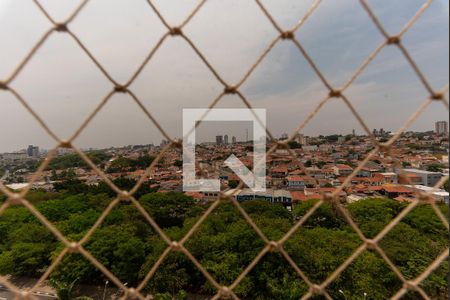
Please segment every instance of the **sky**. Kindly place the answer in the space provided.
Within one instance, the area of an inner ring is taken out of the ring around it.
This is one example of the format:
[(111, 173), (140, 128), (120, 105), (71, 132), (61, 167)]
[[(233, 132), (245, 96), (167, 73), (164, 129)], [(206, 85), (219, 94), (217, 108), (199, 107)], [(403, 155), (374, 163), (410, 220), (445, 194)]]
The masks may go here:
[[(68, 139), (112, 88), (111, 84), (68, 35), (58, 33), (52, 35), (11, 84), (59, 137)], [(144, 0), (92, 0), (69, 26), (116, 81), (123, 82), (128, 80), (166, 30)], [(224, 89), (185, 41), (180, 38), (169, 38), (161, 47), (130, 88), (171, 137), (182, 137), (181, 118), (183, 108), (206, 108)], [(184, 31), (223, 78), (231, 84), (237, 83), (278, 34), (253, 0), (209, 0), (186, 27)], [(240, 89), (253, 107), (267, 109), (268, 129), (276, 136), (292, 132), (328, 92), (299, 51), (290, 41), (277, 44)], [(373, 50), (382, 42), (383, 38), (357, 0), (323, 0), (318, 9), (297, 33), (297, 38), (333, 86), (341, 86)], [(396, 131), (427, 97), (427, 92), (397, 47), (387, 47), (345, 93), (369, 127)], [(142, 111), (130, 97), (121, 94), (114, 96), (74, 143), (81, 148), (100, 148), (138, 144), (159, 143), (163, 137)], [(440, 89), (449, 82), (449, 3), (445, 0), (436, 0), (404, 37), (404, 43), (435, 89)], [(6, 79), (35, 43), (52, 26), (30, 0), (0, 0), (0, 80)], [(46, 148), (53, 148), (56, 142), (49, 137), (17, 100), (8, 93), (0, 92), (0, 152), (20, 150), (31, 144)], [(363, 129), (340, 99), (332, 99), (304, 129), (306, 135), (334, 134), (363, 133)], [(390, 34), (397, 34), (425, 1), (421, 0), (367, 0)], [(313, 0), (263, 0), (264, 4), (283, 28), (290, 28), (303, 16)], [(171, 25), (180, 24), (198, 2), (193, 0), (159, 0), (154, 2)], [(448, 110), (440, 103), (433, 103), (410, 129), (421, 131), (433, 130), (435, 121), (448, 119)], [(41, 0), (42, 4), (56, 20), (63, 21), (80, 1), (73, 0)], [(244, 140), (245, 130), (240, 126), (213, 127), (202, 130), (205, 140), (214, 140), (215, 134), (227, 134)], [(217, 108), (244, 108), (242, 101), (234, 96), (226, 96), (218, 104)]]

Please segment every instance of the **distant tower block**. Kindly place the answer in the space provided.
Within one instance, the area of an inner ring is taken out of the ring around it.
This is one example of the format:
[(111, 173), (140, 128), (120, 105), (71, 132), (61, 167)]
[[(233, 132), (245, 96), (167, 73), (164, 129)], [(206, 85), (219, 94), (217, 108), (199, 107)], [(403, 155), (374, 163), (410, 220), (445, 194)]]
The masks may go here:
[(237, 139), (234, 135), (232, 138), (232, 143), (235, 144), (237, 143)]
[(216, 144), (218, 145), (222, 145), (223, 143), (223, 137), (222, 135), (218, 135), (217, 137), (216, 135)]
[(229, 137), (230, 136), (226, 135), (224, 137), (224, 142), (227, 146), (229, 143)]
[(435, 130), (436, 134), (441, 135), (447, 135), (449, 131), (448, 130), (448, 122), (446, 121), (438, 121), (440, 122), (436, 122), (435, 126)]

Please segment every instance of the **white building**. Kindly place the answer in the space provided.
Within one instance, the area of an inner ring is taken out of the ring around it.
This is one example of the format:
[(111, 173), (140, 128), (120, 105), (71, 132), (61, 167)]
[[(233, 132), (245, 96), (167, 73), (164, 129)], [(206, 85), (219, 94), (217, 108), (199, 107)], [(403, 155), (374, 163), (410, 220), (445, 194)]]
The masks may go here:
[(446, 191), (441, 189), (437, 189), (435, 190), (434, 188), (421, 185), (409, 185), (406, 187), (409, 187), (423, 192), (430, 193), (432, 194), (434, 198), (447, 204), (449, 203), (449, 192)]
[(423, 185), (430, 187), (434, 187), (444, 175), (442, 173), (425, 171), (426, 170), (412, 169), (405, 169), (403, 172), (417, 175), (421, 177)]
[(449, 133), (448, 128), (448, 122), (446, 121), (438, 121), (440, 122), (436, 122), (435, 127), (435, 132), (440, 135), (447, 135)]

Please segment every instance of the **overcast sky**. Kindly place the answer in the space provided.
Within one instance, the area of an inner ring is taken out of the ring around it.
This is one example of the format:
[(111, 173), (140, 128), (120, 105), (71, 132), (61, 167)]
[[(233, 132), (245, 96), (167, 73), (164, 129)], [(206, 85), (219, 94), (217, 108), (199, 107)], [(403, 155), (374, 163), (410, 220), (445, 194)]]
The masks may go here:
[[(62, 34), (53, 34), (12, 84), (57, 134), (64, 138), (68, 138), (107, 93), (112, 89), (111, 85), (69, 36)], [(166, 30), (144, 0), (92, 0), (70, 27), (117, 81), (125, 83)], [(181, 119), (183, 108), (206, 108), (224, 89), (188, 45), (180, 37), (166, 40), (131, 88), (172, 137), (182, 136)], [(237, 83), (277, 34), (253, 0), (209, 0), (184, 30), (226, 81)], [(296, 35), (333, 86), (342, 85), (383, 39), (357, 0), (323, 0), (322, 4)], [(327, 91), (300, 53), (289, 41), (278, 44), (240, 89), (254, 107), (268, 109), (268, 126), (275, 135), (290, 132), (311, 112)], [(346, 93), (348, 97), (371, 128), (398, 129), (427, 97), (427, 93), (397, 48), (388, 46)], [(136, 104), (127, 96), (116, 94), (76, 141), (79, 147), (104, 147), (136, 144), (159, 143), (162, 137)], [(449, 82), (449, 13), (448, 0), (436, 0), (404, 38), (404, 43), (435, 88), (439, 89)], [(6, 79), (18, 63), (50, 25), (31, 0), (0, 0), (0, 80)], [(18, 150), (31, 143), (47, 149), (55, 145), (38, 124), (11, 95), (0, 91), (0, 152)], [(327, 104), (314, 120), (305, 128), (304, 133), (310, 135), (357, 132), (362, 133), (362, 128), (341, 100), (334, 100)], [(369, 0), (371, 5), (390, 33), (396, 34), (423, 4), (425, 0)], [(281, 26), (288, 28), (297, 22), (311, 4), (312, 0), (263, 0)], [(195, 0), (160, 0), (155, 2), (170, 24), (178, 25), (196, 4)], [(442, 104), (436, 103), (413, 125), (412, 130), (433, 130), (435, 121), (448, 119), (448, 113)], [(40, 0), (56, 20), (64, 20), (79, 1), (71, 0)], [(245, 138), (245, 130), (236, 125), (222, 129), (210, 129), (211, 141), (217, 133)], [(218, 107), (240, 108), (244, 105), (235, 97), (229, 96), (222, 99)]]

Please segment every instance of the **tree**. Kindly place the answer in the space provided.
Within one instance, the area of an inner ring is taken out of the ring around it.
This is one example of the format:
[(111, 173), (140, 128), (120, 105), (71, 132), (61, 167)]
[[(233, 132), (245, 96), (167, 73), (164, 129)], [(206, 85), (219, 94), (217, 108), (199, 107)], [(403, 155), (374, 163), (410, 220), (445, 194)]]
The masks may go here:
[(140, 202), (143, 206), (146, 209), (159, 225), (165, 228), (177, 226), (178, 227), (182, 227), (186, 218), (189, 214), (195, 203), (193, 198), (180, 193), (155, 194), (148, 194), (140, 198)]
[(288, 143), (289, 148), (292, 149), (301, 149), (302, 147), (302, 145), (296, 141), (292, 141)]
[(325, 166), (323, 165), (326, 165), (326, 163), (322, 161), (318, 161), (320, 162), (317, 162), (317, 165), (319, 169), (321, 169)]
[[(124, 202), (116, 206), (103, 221), (83, 247), (123, 282), (135, 286), (142, 281), (168, 246), (134, 205)], [(220, 284), (229, 285), (244, 271), (265, 246), (264, 242), (232, 203), (223, 203), (213, 210), (184, 245), (192, 254)], [(364, 242), (341, 215), (335, 214), (331, 203), (323, 203), (284, 244), (284, 249), (312, 282), (322, 282)], [(26, 208), (13, 206), (2, 213), (0, 220), (0, 274), (39, 278), (65, 248)], [(378, 244), (408, 280), (415, 278), (448, 247), (447, 229), (430, 205), (418, 205), (403, 218)], [(30, 193), (37, 208), (70, 241), (79, 241), (97, 220), (104, 209), (114, 198), (106, 194), (94, 194), (90, 192), (78, 195), (39, 192)], [(326, 288), (332, 298), (342, 299), (341, 289), (349, 299), (363, 299), (364, 292), (374, 299), (388, 298), (398, 291), (402, 284), (376, 251), (366, 249)], [(240, 299), (299, 299), (309, 290), (286, 260), (279, 253), (269, 251), (234, 290)], [(144, 289), (164, 299), (185, 299), (187, 293), (213, 295), (216, 291), (186, 255), (181, 252), (170, 252)], [(138, 200), (142, 206), (156, 221), (171, 240), (180, 241), (198, 220), (208, 206), (180, 193), (156, 194), (144, 195)], [(269, 240), (279, 240), (316, 204), (316, 200), (297, 204), (292, 213), (282, 206), (263, 201), (242, 202), (241, 206)], [(365, 199), (348, 205), (347, 209), (366, 237), (373, 238), (405, 208), (406, 204), (386, 199)], [(67, 292), (63, 298), (70, 294), (68, 287), (74, 282), (102, 285), (106, 277), (81, 254), (68, 253), (51, 275)], [(446, 299), (448, 292), (448, 263), (444, 262), (441, 266), (421, 284), (432, 299)], [(443, 214), (448, 216), (448, 208), (444, 205), (438, 205)]]
[(228, 182), (228, 184), (229, 188), (234, 189), (238, 187), (239, 183), (240, 182), (236, 180), (232, 180)]
[(439, 164), (432, 164), (427, 167), (427, 171), (434, 172), (442, 172), (443, 166)]
[(78, 280), (76, 279), (70, 283), (60, 282), (56, 280), (52, 279), (50, 281), (50, 285), (54, 287), (56, 290), (58, 298), (58, 300), (72, 300), (74, 291), (75, 285)]

